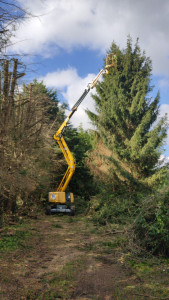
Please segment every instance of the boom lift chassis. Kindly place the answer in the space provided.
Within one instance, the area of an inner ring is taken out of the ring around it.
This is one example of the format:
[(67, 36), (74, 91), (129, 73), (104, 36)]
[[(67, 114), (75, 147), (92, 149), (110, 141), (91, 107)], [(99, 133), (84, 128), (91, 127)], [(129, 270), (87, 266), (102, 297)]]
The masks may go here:
[(63, 154), (68, 165), (66, 172), (57, 189), (55, 192), (49, 192), (49, 203), (47, 207), (47, 214), (56, 213), (60, 212), (63, 213), (68, 213), (72, 215), (75, 213), (74, 198), (73, 193), (64, 193), (75, 171), (75, 160), (68, 147), (66, 142), (63, 137), (63, 133), (68, 124), (70, 119), (77, 110), (79, 106), (87, 95), (91, 89), (95, 87), (99, 79), (103, 73), (109, 74), (109, 68), (116, 65), (116, 57), (113, 53), (107, 54), (105, 68), (100, 70), (100, 71), (93, 81), (93, 82), (88, 84), (88, 85), (81, 96), (72, 108), (69, 114), (58, 130), (54, 136), (54, 138), (57, 142)]

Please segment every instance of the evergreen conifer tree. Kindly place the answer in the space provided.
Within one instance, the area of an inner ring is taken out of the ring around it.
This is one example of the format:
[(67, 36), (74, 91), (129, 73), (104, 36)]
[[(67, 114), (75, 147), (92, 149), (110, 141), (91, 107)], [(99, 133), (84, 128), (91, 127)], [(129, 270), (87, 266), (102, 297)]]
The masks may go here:
[(116, 66), (109, 69), (109, 74), (103, 76), (103, 81), (98, 84), (96, 88), (96, 94), (92, 96), (95, 101), (97, 113), (87, 112), (91, 120), (97, 127), (99, 135), (105, 145), (111, 152), (111, 156), (107, 158), (109, 161), (110, 174), (113, 178), (112, 183), (119, 187), (119, 183), (126, 184), (131, 187), (138, 183), (146, 183), (151, 184), (160, 179), (164, 169), (157, 167), (166, 135), (167, 125), (167, 120), (166, 116), (155, 122), (159, 113), (159, 92), (153, 100), (150, 94), (153, 88), (151, 85), (151, 78), (152, 64), (150, 58), (146, 57), (145, 52), (142, 53), (138, 43), (138, 38), (133, 48), (131, 37), (128, 37), (126, 49), (122, 50), (113, 42), (109, 51), (117, 56)]

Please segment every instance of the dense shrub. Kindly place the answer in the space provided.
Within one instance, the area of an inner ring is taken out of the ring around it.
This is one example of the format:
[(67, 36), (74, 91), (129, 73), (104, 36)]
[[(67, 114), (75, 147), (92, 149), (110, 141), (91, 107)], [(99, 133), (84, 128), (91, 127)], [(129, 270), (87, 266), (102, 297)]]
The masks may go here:
[[(163, 185), (158, 192), (153, 192), (149, 190), (135, 193), (128, 193), (126, 192), (119, 194), (108, 191), (92, 198), (90, 205), (90, 214), (92, 217), (94, 222), (104, 225), (108, 223), (128, 225), (129, 233), (128, 237), (129, 243), (133, 240), (135, 246), (139, 249), (144, 249), (155, 255), (169, 255), (169, 188)], [(135, 234), (131, 234), (132, 231)]]
[(134, 224), (134, 230), (137, 238), (139, 238), (141, 245), (148, 250), (155, 254), (169, 255), (169, 190), (160, 192), (153, 196), (147, 201), (147, 198), (144, 203), (140, 209), (137, 217)]
[(134, 193), (130, 193), (124, 190), (124, 191), (120, 193), (117, 193), (107, 190), (103, 192), (100, 195), (93, 197), (90, 203), (90, 214), (91, 214), (94, 221), (100, 224), (104, 225), (108, 222), (113, 223), (125, 224), (132, 221), (136, 215), (140, 204), (139, 202), (143, 196), (142, 194), (138, 196)]

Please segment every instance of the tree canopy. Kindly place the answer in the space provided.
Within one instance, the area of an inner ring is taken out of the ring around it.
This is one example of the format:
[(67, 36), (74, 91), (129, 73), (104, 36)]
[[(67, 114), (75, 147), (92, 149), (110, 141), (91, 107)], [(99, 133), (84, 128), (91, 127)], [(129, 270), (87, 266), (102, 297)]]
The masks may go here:
[(128, 36), (126, 48), (122, 50), (113, 42), (108, 52), (115, 54), (117, 58), (116, 65), (109, 69), (109, 74), (103, 76), (103, 81), (96, 86), (96, 94), (92, 96), (96, 104), (97, 114), (88, 111), (88, 114), (93, 123), (97, 126), (98, 134), (107, 148), (111, 151), (111, 155), (108, 157), (110, 173), (113, 177), (114, 182), (129, 185), (141, 182), (152, 184), (155, 181), (160, 178), (163, 172), (163, 168), (157, 168), (160, 155), (163, 152), (162, 147), (166, 138), (167, 122), (166, 117), (161, 118), (157, 123), (157, 118), (159, 114), (159, 92), (153, 100), (151, 93), (153, 89), (151, 85), (151, 78), (152, 64), (150, 58), (145, 56), (145, 52), (141, 52), (138, 41), (138, 39), (133, 47), (131, 37)]

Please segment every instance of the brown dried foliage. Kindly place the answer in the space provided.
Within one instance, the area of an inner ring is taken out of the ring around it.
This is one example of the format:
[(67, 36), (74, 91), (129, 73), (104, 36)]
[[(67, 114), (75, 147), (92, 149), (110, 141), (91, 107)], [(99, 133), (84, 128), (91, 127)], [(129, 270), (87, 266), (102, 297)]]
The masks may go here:
[[(23, 86), (23, 91), (18, 90), (17, 81), (20, 76), (18, 69), (18, 60), (14, 59), (12, 63), (7, 60), (4, 62), (1, 74), (0, 88), (0, 199), (1, 203), (0, 208), (0, 216), (3, 211), (14, 211), (16, 207), (17, 198), (21, 198), (23, 203), (26, 204), (27, 200), (32, 198), (36, 201), (35, 193), (39, 188), (38, 198), (49, 190), (50, 183), (56, 176), (52, 173), (51, 168), (55, 169), (62, 165), (58, 159), (51, 146), (52, 142), (52, 133), (50, 130), (51, 126), (47, 112), (48, 108), (51, 104), (51, 100), (47, 94), (39, 92), (35, 85)], [(57, 119), (55, 124), (57, 127)]]

